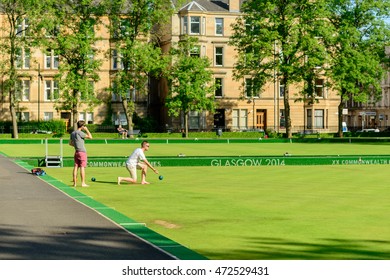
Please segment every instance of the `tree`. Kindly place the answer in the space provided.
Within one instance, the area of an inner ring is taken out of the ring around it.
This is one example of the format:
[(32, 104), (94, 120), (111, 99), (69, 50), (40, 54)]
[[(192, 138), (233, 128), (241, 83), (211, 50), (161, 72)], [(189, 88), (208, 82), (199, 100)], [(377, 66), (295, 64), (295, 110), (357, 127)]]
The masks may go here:
[(4, 80), (4, 92), (9, 96), (9, 105), (12, 123), (12, 138), (18, 138), (18, 119), (17, 114), (19, 103), (23, 97), (22, 88), (22, 77), (27, 77), (23, 68), (30, 68), (30, 48), (36, 45), (39, 40), (39, 36), (34, 36), (40, 31), (40, 22), (42, 21), (44, 14), (42, 11), (45, 1), (27, 0), (0, 0), (0, 10), (5, 16), (6, 21), (2, 28), (4, 36), (1, 38), (0, 49), (2, 59), (0, 68), (1, 74)]
[(60, 1), (55, 1), (51, 7), (51, 12), (52, 16), (51, 21), (47, 21), (46, 30), (47, 41), (45, 47), (53, 50), (55, 54), (59, 56), (59, 73), (56, 77), (59, 81), (60, 95), (57, 105), (59, 109), (71, 111), (71, 122), (76, 130), (78, 118), (79, 108), (82, 104), (86, 104), (91, 107), (95, 106), (99, 101), (94, 92), (93, 83), (99, 80), (98, 71), (101, 65), (101, 60), (96, 59), (98, 51), (94, 44), (101, 38), (97, 38), (95, 34), (95, 28), (101, 21), (101, 16), (103, 13), (103, 6), (92, 0), (62, 0)]
[(384, 19), (389, 16), (390, 2), (383, 0), (379, 1), (361, 0), (328, 0), (329, 20), (333, 27), (332, 32), (332, 36), (328, 39), (331, 56), (331, 61), (329, 69), (329, 75), (332, 80), (334, 88), (339, 92), (341, 99), (338, 110), (339, 118), (339, 125), (338, 133), (341, 138), (343, 136), (342, 123), (342, 111), (346, 101), (351, 100), (358, 102), (366, 102), (371, 98), (378, 100), (382, 94), (381, 83), (384, 74), (385, 50), (385, 46), (389, 44), (390, 32), (389, 26), (385, 23)]
[(208, 58), (199, 56), (199, 49), (196, 44), (197, 40), (194, 38), (186, 38), (178, 43), (178, 48), (172, 48), (173, 64), (166, 76), (168, 80), (170, 88), (166, 101), (166, 105), (168, 109), (168, 114), (177, 117), (182, 113), (184, 117), (185, 136), (188, 137), (188, 116), (190, 111), (200, 112), (206, 110), (210, 112), (215, 112), (215, 102), (214, 98), (215, 86), (212, 72), (208, 69), (211, 63)]
[(111, 36), (115, 45), (115, 49), (110, 50), (110, 56), (114, 58), (113, 51), (117, 58), (117, 62), (119, 66), (113, 76), (112, 85), (112, 91), (120, 97), (127, 121), (130, 133), (133, 128), (133, 122), (132, 117), (135, 110), (134, 98), (129, 98), (131, 92), (135, 94), (146, 94), (148, 90), (148, 81), (150, 77), (158, 77), (166, 66), (167, 61), (162, 56), (161, 49), (158, 44), (159, 40), (159, 35), (158, 31), (162, 30), (157, 26), (164, 26), (174, 11), (168, 0), (108, 0), (106, 4), (108, 8), (109, 13)]
[(233, 35), (230, 42), (238, 51), (238, 61), (235, 67), (235, 78), (240, 79), (247, 76), (252, 77), (257, 95), (266, 82), (277, 80), (284, 86), (284, 93), (283, 97), (286, 122), (286, 134), (288, 138), (292, 137), (290, 110), (290, 96), (289, 89), (290, 85), (300, 83), (304, 78), (304, 67), (308, 67), (308, 56), (312, 62), (315, 57), (320, 57), (317, 52), (323, 52), (320, 41), (315, 39), (317, 32), (321, 32), (324, 26), (322, 1), (298, 0), (254, 0), (245, 2), (242, 6), (243, 17), (239, 17), (233, 27)]

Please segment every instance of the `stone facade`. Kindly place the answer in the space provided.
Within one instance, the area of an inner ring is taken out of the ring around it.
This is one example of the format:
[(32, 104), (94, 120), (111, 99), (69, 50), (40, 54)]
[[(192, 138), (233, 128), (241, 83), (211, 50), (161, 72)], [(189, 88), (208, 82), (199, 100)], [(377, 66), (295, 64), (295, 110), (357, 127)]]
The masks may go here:
[[(218, 1), (202, 0), (190, 1), (182, 7), (177, 7), (177, 13), (172, 16), (171, 24), (168, 28), (169, 32), (162, 45), (163, 51), (168, 51), (172, 44), (182, 39), (184, 35), (196, 36), (199, 40), (200, 50), (200, 55), (208, 57), (212, 62), (211, 69), (217, 82), (221, 83), (222, 89), (215, 94), (217, 105), (217, 112), (213, 114), (207, 112), (199, 113), (193, 112), (190, 116), (190, 130), (203, 131), (208, 131), (219, 128), (232, 131), (255, 130), (271, 130), (284, 133), (283, 88), (278, 81), (270, 81), (258, 98), (249, 99), (243, 98), (242, 81), (233, 80), (233, 72), (236, 56), (235, 48), (228, 44), (232, 31), (231, 26), (240, 14), (239, 10), (242, 0), (222, 0)], [(20, 71), (27, 75), (24, 78), (29, 97), (19, 103), (19, 112), (22, 120), (35, 120), (60, 119), (69, 120), (70, 112), (56, 110), (55, 103), (49, 98), (54, 86), (54, 76), (57, 70), (54, 64), (46, 65), (47, 62), (56, 58), (35, 49), (31, 54), (30, 67)], [(338, 106), (340, 102), (340, 96), (325, 86), (326, 77), (318, 82), (318, 93), (317, 102), (310, 105), (295, 101), (303, 85), (296, 85), (290, 89), (290, 100), (292, 125), (292, 132), (304, 131), (333, 132), (338, 131)], [(110, 86), (110, 74), (114, 72), (112, 58), (108, 55), (110, 47), (109, 34), (105, 28), (97, 28), (98, 36), (102, 38), (97, 45), (100, 51), (98, 58), (104, 60), (100, 72), (100, 81), (94, 85), (95, 92), (101, 95), (101, 100), (108, 100), (110, 106), (103, 104), (90, 111), (86, 108), (81, 108), (80, 118), (92, 123), (101, 124), (105, 118), (112, 117), (113, 123), (118, 124), (118, 120), (123, 120), (123, 112), (119, 102), (112, 100), (104, 90)], [(136, 108), (139, 115), (144, 116), (150, 114), (159, 121), (162, 128), (168, 128), (178, 132), (182, 127), (182, 118), (169, 117), (164, 106), (164, 99), (168, 91), (166, 81), (151, 81), (149, 96), (135, 96)], [(390, 102), (389, 84), (390, 76), (384, 82), (384, 99), (379, 103), (375, 104), (376, 115), (379, 121), (379, 116), (383, 115), (382, 125), (388, 125), (388, 119)], [(10, 120), (8, 97), (3, 95), (0, 99), (0, 121)], [(349, 125), (359, 122), (359, 117), (354, 118), (350, 110), (344, 119)]]
[[(253, 130), (264, 130), (268, 129), (279, 132), (285, 132), (283, 124), (283, 90), (280, 86), (278, 81), (271, 81), (258, 98), (248, 99), (243, 98), (244, 94), (242, 87), (243, 81), (236, 81), (233, 77), (233, 70), (237, 53), (233, 46), (228, 44), (232, 31), (231, 26), (240, 15), (239, 10), (242, 0), (226, 0), (217, 2), (205, 0), (189, 1), (185, 6), (181, 7), (172, 19), (170, 43), (177, 42), (185, 35), (194, 36), (199, 38), (200, 56), (207, 56), (212, 62), (211, 68), (215, 78), (221, 82), (222, 90), (215, 95), (218, 105), (216, 114), (195, 114), (190, 117), (190, 129), (199, 130), (208, 130), (220, 128), (232, 131)], [(338, 115), (337, 110), (340, 100), (338, 95), (319, 83), (320, 96), (317, 98), (318, 102), (312, 105), (308, 105), (301, 102), (295, 102), (302, 85), (296, 85), (290, 89), (291, 104), (292, 131), (296, 132), (305, 130), (323, 132), (336, 132), (338, 128)], [(180, 119), (168, 120), (173, 128), (178, 128), (183, 124)]]

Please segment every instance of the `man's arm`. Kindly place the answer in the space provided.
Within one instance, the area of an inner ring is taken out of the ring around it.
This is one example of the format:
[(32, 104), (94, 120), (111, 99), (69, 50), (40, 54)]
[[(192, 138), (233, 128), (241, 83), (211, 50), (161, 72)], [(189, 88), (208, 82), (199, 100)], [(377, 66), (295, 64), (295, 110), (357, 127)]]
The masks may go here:
[(92, 136), (92, 135), (89, 130), (85, 125), (83, 129), (86, 135), (85, 138), (90, 139), (94, 138)]
[(152, 169), (154, 173), (158, 174), (158, 170), (153, 167), (146, 158), (145, 158), (143, 162), (151, 169)]

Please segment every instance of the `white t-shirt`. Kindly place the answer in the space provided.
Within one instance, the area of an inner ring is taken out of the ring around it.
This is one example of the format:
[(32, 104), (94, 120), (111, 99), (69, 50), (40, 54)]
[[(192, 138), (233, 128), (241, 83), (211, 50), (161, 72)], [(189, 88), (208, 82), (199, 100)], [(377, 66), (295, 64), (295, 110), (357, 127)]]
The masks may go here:
[(145, 160), (146, 158), (144, 153), (142, 149), (140, 148), (136, 148), (133, 153), (129, 156), (126, 162), (126, 164), (130, 166), (131, 167), (135, 167), (141, 161)]

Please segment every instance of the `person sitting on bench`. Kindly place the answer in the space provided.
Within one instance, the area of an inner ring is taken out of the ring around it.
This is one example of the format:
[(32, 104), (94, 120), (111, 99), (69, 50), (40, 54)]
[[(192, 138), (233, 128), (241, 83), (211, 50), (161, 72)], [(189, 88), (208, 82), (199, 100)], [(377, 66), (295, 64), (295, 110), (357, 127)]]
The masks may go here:
[(119, 135), (123, 136), (122, 137), (123, 140), (126, 136), (127, 138), (127, 130), (122, 127), (122, 125), (118, 125), (120, 126), (117, 128)]

